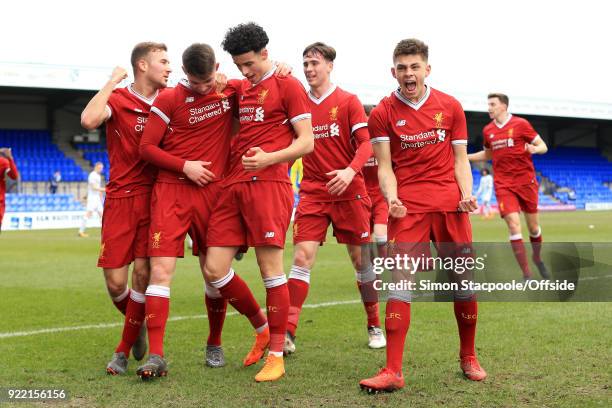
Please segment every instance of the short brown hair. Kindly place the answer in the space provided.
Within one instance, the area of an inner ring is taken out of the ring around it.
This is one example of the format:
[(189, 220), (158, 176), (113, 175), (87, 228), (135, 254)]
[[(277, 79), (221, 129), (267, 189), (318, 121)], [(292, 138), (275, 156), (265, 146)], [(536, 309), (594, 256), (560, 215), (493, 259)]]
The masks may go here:
[(325, 60), (332, 62), (336, 59), (336, 52), (334, 48), (322, 42), (316, 42), (309, 45), (304, 49), (303, 53), (303, 57), (310, 53), (316, 54), (320, 54)]
[(487, 99), (496, 98), (498, 98), (501, 103), (507, 105), (505, 106), (509, 106), (509, 98), (507, 95), (500, 93), (489, 93), (487, 97)]
[(184, 50), (182, 57), (182, 62), (186, 73), (200, 77), (206, 77), (213, 73), (216, 63), (215, 53), (210, 45), (203, 43), (194, 43)]
[(395, 61), (398, 56), (407, 55), (420, 55), (426, 63), (428, 60), (428, 47), (423, 41), (416, 39), (412, 38), (410, 39), (405, 39), (400, 41), (396, 46), (393, 53), (393, 61)]
[(135, 71), (139, 60), (147, 56), (148, 53), (154, 51), (167, 51), (167, 47), (164, 43), (148, 42), (142, 42), (137, 44), (133, 49), (131, 55), (131, 64), (134, 71)]

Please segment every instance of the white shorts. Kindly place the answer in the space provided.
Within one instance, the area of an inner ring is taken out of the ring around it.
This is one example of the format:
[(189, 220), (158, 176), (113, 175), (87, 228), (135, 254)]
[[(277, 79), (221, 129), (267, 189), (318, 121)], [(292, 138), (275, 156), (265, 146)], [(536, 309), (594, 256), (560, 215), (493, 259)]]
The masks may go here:
[(103, 205), (102, 200), (98, 197), (93, 196), (95, 197), (88, 197), (87, 202), (86, 211), (97, 212), (98, 212), (102, 213), (103, 209)]

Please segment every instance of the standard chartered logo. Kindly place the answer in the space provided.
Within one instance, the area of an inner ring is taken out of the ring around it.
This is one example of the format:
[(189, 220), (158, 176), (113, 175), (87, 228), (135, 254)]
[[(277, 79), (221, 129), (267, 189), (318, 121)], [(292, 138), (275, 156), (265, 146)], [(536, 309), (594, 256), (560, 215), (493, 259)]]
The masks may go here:
[(264, 116), (265, 112), (263, 108), (262, 107), (258, 107), (255, 111), (255, 116), (254, 121), (257, 122), (263, 122), (264, 120)]
[(340, 134), (340, 129), (338, 124), (334, 123), (330, 125), (330, 136), (339, 136)]

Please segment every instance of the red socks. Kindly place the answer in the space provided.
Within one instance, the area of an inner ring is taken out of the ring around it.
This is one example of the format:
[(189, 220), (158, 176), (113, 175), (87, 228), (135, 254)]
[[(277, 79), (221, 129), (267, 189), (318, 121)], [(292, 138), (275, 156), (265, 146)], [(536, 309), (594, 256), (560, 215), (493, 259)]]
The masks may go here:
[(230, 269), (229, 273), (220, 280), (210, 283), (213, 287), (217, 288), (224, 298), (241, 314), (246, 316), (254, 328), (257, 329), (265, 325), (267, 321), (265, 316), (246, 283), (239, 276), (234, 273), (233, 269)]
[(130, 289), (126, 286), (124, 293), (123, 292), (120, 296), (113, 298), (112, 299), (113, 303), (118, 310), (124, 315), (126, 314), (127, 307), (129, 300)]
[(532, 274), (529, 268), (525, 247), (522, 240), (522, 236), (519, 234), (510, 237), (510, 242), (516, 259), (522, 271), (523, 277), (526, 279), (531, 279)]
[(396, 373), (402, 373), (402, 368), (403, 354), (405, 342), (410, 323), (410, 314), (411, 304), (407, 302), (398, 300), (392, 298), (388, 300), (386, 308), (385, 328), (387, 339), (386, 355), (387, 357), (387, 368)]
[(458, 327), (460, 342), (460, 357), (471, 355), (475, 355), (475, 339), (477, 319), (477, 302), (474, 300), (461, 301), (463, 300), (454, 300), (454, 311)]
[(131, 290), (126, 310), (124, 327), (122, 334), (122, 338), (118, 346), (115, 351), (117, 353), (124, 352), (127, 358), (133, 345), (139, 336), (141, 327), (144, 322), (145, 312), (145, 295), (141, 293)]
[(536, 263), (541, 263), (541, 255), (540, 257), (541, 248), (543, 240), (542, 237), (541, 230), (540, 228), (536, 236), (531, 236), (530, 234), (530, 240), (532, 248), (532, 258), (535, 264)]
[(157, 285), (149, 285), (146, 292), (145, 312), (149, 343), (149, 353), (152, 354), (164, 355), (163, 347), (166, 323), (168, 318), (169, 310), (169, 306), (170, 288)]
[(282, 356), (285, 336), (289, 311), (290, 300), (289, 299), (289, 291), (285, 274), (277, 276), (263, 279), (266, 290), (266, 297), (267, 315), (270, 334), (270, 339), (269, 352), (278, 356)]
[(374, 280), (369, 282), (356, 282), (363, 302), (364, 308), (366, 312), (367, 318), (367, 327), (372, 327), (370, 326), (381, 327), (379, 313), (378, 295), (376, 290), (374, 289), (373, 284)]
[(224, 321), (226, 316), (227, 300), (222, 297), (213, 297), (209, 296), (209, 289), (207, 286), (207, 292), (205, 295), (205, 304), (207, 312), (209, 325), (209, 335), (207, 341), (207, 345), (216, 346), (221, 346), (221, 337)]
[(358, 270), (356, 272), (357, 287), (358, 287), (367, 316), (368, 327), (373, 326), (380, 327), (378, 300), (378, 294), (374, 287), (374, 281), (378, 278), (374, 272), (372, 264), (368, 264), (364, 269)]
[(310, 278), (310, 270), (306, 268), (293, 265), (289, 276), (288, 285), (290, 300), (287, 328), (291, 335), (295, 336), (302, 307), (308, 295)]

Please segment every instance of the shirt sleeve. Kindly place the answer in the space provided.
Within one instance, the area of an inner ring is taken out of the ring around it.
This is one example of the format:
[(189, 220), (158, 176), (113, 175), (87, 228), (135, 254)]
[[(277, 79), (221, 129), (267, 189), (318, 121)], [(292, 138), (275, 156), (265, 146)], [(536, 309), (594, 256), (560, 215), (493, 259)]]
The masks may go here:
[(163, 138), (166, 133), (169, 121), (167, 123), (161, 116), (152, 113), (147, 121), (140, 143), (139, 148), (140, 155), (145, 161), (149, 162), (158, 167), (179, 173), (182, 173), (185, 162), (186, 161), (165, 151), (159, 147)]
[(311, 119), (311, 109), (308, 102), (308, 98), (304, 89), (300, 82), (293, 77), (287, 77), (283, 82), (285, 85), (281, 92), (283, 96), (282, 100), (283, 106), (287, 114), (288, 119), (292, 124), (305, 119)]
[(113, 117), (118, 108), (117, 105), (118, 99), (116, 91), (113, 91), (110, 96), (107, 102), (105, 108), (106, 113), (107, 112), (108, 116), (106, 120), (107, 122), (111, 120)]
[(539, 136), (538, 134), (532, 126), (529, 121), (525, 120), (523, 120), (521, 126), (521, 135), (527, 143), (531, 143)]
[(363, 106), (357, 96), (353, 96), (349, 103), (349, 124), (351, 128), (351, 133), (357, 144), (357, 148), (354, 157), (349, 166), (355, 171), (359, 172), (372, 155), (372, 147), (370, 142), (369, 144), (370, 136), (367, 127), (367, 118)]
[(486, 126), (483, 130), (482, 134), (483, 136), (483, 148), (487, 150), (491, 149), (490, 141), (489, 140), (487, 136), (488, 136), (486, 132)]
[(454, 145), (462, 145), (467, 146), (468, 135), (466, 119), (464, 111), (460, 103), (456, 99), (453, 102), (453, 121), (451, 131), (451, 143)]
[(379, 143), (384, 142), (390, 142), (390, 134), (388, 130), (387, 125), (384, 113), (385, 111), (382, 101), (378, 106), (373, 109), (370, 116), (368, 120), (368, 128), (371, 144)]
[(357, 96), (353, 96), (350, 100), (349, 105), (349, 121), (351, 128), (351, 134), (354, 134), (358, 129), (363, 128), (367, 128), (367, 123), (368, 119), (363, 106)]
[(99, 187), (97, 182), (95, 176), (94, 172), (91, 172), (88, 177), (88, 183), (91, 189), (94, 190)]
[(175, 106), (174, 99), (175, 92), (170, 91), (164, 92), (159, 95), (151, 108), (151, 112), (149, 118), (155, 115), (162, 119), (168, 126), (170, 122), (170, 119), (173, 115), (175, 111)]

